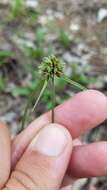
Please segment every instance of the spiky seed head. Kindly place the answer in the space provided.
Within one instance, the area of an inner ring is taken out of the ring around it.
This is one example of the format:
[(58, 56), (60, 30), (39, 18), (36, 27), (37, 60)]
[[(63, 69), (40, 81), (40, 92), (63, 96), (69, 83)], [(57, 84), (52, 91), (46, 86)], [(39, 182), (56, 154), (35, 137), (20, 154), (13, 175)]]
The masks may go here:
[(39, 71), (40, 75), (42, 75), (44, 77), (49, 79), (50, 78), (54, 75), (53, 74), (59, 77), (63, 74), (63, 70), (64, 66), (63, 65), (57, 57), (53, 55), (50, 56), (46, 57), (45, 57), (42, 62), (39, 66)]

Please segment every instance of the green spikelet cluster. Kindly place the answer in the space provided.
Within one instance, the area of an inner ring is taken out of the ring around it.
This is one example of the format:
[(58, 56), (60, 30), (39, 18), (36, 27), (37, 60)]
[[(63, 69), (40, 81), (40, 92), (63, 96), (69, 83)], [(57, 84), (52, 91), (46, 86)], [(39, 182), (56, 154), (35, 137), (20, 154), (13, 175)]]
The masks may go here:
[(50, 55), (52, 56), (46, 57), (44, 58), (42, 62), (39, 66), (39, 71), (40, 75), (48, 79), (52, 77), (52, 75), (60, 77), (63, 73), (63, 69), (64, 67), (63, 65), (58, 58), (57, 59), (54, 55)]

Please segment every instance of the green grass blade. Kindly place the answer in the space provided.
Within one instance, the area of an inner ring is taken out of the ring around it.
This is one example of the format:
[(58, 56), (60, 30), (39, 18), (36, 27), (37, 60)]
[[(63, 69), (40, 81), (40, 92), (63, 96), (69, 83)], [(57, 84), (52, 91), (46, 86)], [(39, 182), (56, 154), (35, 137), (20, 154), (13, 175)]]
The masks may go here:
[(40, 87), (43, 86), (44, 82), (44, 80), (43, 80), (39, 82), (36, 87), (31, 93), (28, 97), (28, 99), (27, 103), (25, 107), (24, 113), (22, 117), (21, 126), (20, 131), (22, 131), (25, 127), (26, 120), (28, 115), (28, 112), (30, 108), (32, 100), (34, 97), (35, 96), (37, 95), (38, 89), (42, 88)]
[(65, 75), (62, 75), (62, 79), (66, 82), (77, 88), (81, 90), (87, 90), (87, 88), (76, 82), (70, 79)]
[(34, 111), (36, 107), (39, 102), (39, 101), (41, 98), (47, 86), (48, 82), (47, 78), (44, 82), (43, 86), (38, 97), (32, 110), (32, 113)]

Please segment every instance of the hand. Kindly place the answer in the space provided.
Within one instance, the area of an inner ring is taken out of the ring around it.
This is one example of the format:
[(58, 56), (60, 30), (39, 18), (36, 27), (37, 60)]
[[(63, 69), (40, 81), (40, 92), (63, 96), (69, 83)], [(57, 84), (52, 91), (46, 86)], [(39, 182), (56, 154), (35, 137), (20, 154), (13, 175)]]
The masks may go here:
[[(50, 112), (44, 114), (30, 124), (28, 128), (27, 128), (14, 139), (11, 144), (10, 139), (9, 133), (6, 127), (4, 127), (1, 123), (0, 128), (0, 189), (5, 190), (61, 190), (68, 190), (71, 188), (63, 186), (68, 185), (68, 181), (70, 181), (75, 178), (87, 177), (96, 176), (103, 176), (107, 175), (107, 142), (102, 142), (94, 143), (87, 145), (79, 145), (74, 139), (78, 138), (82, 134), (83, 134), (88, 130), (103, 122), (107, 117), (107, 98), (101, 93), (97, 91), (91, 90), (79, 93), (71, 99), (56, 108), (55, 112), (55, 116), (56, 124), (50, 124), (51, 116)], [(10, 160), (11, 155), (12, 153), (12, 163)], [(12, 147), (12, 151), (10, 151), (10, 147)]]

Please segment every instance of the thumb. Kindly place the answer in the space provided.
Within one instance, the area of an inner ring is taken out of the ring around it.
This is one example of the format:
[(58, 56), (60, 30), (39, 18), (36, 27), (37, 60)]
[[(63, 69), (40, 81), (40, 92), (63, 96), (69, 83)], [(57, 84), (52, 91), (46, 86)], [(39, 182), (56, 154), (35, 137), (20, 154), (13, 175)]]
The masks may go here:
[(23, 190), (21, 189), (40, 190), (57, 190), (59, 189), (61, 184), (68, 165), (72, 149), (72, 142), (71, 137), (67, 130), (61, 126), (57, 124), (50, 124), (42, 129), (38, 134), (33, 140), (23, 155), (21, 159), (16, 166), (15, 171), (13, 172), (9, 181), (7, 184), (7, 189), (9, 189), (13, 190), (18, 189)]

